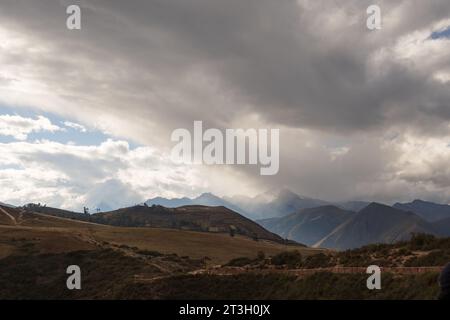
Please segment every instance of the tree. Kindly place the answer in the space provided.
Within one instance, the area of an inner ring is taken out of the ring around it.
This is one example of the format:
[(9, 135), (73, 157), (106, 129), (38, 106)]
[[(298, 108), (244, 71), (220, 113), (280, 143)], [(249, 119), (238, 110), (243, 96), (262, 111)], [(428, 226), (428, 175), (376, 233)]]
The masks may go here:
[(83, 208), (84, 214), (89, 214), (89, 208), (88, 207), (85, 207)]
[(257, 259), (260, 260), (260, 261), (265, 259), (265, 253), (262, 251), (258, 251), (257, 255)]
[(229, 229), (229, 233), (231, 237), (234, 237), (235, 235), (235, 228), (232, 226), (230, 226)]

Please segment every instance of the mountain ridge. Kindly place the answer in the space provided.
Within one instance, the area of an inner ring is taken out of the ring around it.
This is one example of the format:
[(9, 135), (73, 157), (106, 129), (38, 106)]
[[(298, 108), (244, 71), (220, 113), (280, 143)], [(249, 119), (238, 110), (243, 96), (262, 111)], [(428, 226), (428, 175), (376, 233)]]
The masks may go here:
[(413, 201), (408, 203), (401, 203), (397, 202), (392, 207), (413, 212), (429, 222), (435, 222), (446, 218), (450, 218), (450, 205), (446, 204), (440, 204), (428, 201), (417, 199)]
[(321, 206), (321, 207), (302, 209), (285, 217), (260, 220), (256, 221), (269, 230), (278, 234), (285, 238), (291, 239), (310, 246), (319, 241), (355, 213), (351, 211), (344, 210), (336, 206), (331, 205)]
[(213, 194), (208, 192), (209, 193), (203, 193), (198, 196), (194, 198), (183, 197), (181, 198), (169, 198), (157, 197), (146, 200), (144, 203), (149, 206), (156, 205), (160, 205), (169, 208), (175, 208), (183, 206), (195, 205), (214, 206), (216, 207), (221, 206), (226, 207), (231, 210), (238, 212), (246, 216), (246, 212), (234, 204)]
[(440, 234), (433, 225), (411, 212), (407, 212), (402, 210), (378, 203), (373, 202), (359, 212), (341, 225), (329, 235), (314, 245), (337, 249), (350, 249), (359, 247), (373, 243), (392, 243), (397, 241), (409, 239), (413, 233)]

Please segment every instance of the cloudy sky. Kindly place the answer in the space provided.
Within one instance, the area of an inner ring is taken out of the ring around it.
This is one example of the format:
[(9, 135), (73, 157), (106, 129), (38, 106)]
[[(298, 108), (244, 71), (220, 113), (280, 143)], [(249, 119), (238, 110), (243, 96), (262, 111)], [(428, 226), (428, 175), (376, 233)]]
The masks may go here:
[[(450, 0), (392, 0), (381, 1), (343, 0), (115, 0), (0, 0), (0, 201), (18, 204), (34, 201), (73, 209), (105, 203), (112, 207), (134, 204), (155, 196), (194, 196), (206, 191), (222, 195), (244, 194), (253, 195), (269, 189), (288, 188), (302, 195), (329, 200), (347, 200), (406, 201), (418, 198), (450, 203)], [(280, 170), (277, 175), (261, 177), (255, 166), (224, 166), (176, 165), (170, 159), (170, 133), (177, 128), (192, 128), (194, 120), (201, 120), (209, 128), (280, 128)], [(66, 29), (66, 6), (78, 3), (82, 10), (82, 30)], [(373, 3), (382, 9), (382, 30), (371, 31), (366, 28), (366, 8)]]

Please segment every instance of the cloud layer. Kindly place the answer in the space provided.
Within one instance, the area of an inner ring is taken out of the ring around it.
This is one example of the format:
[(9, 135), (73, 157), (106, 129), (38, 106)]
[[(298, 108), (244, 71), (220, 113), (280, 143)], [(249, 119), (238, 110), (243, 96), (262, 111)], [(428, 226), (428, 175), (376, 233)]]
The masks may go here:
[[(153, 191), (181, 194), (212, 188), (219, 194), (253, 192), (274, 187), (287, 187), (307, 195), (330, 199), (408, 200), (416, 196), (449, 203), (449, 173), (444, 164), (450, 160), (450, 38), (431, 36), (450, 27), (450, 4), (449, 0), (419, 1), (376, 1), (382, 11), (383, 29), (373, 32), (366, 28), (366, 9), (373, 1), (348, 0), (336, 2), (321, 0), (237, 0), (221, 1), (199, 0), (160, 0), (127, 2), (116, 0), (78, 1), (82, 9), (82, 31), (70, 31), (65, 28), (65, 1), (44, 0), (40, 1), (4, 0), (0, 6), (0, 64), (0, 103), (18, 108), (28, 107), (56, 114), (86, 126), (99, 128), (112, 136), (150, 146), (164, 157), (170, 151), (170, 132), (176, 128), (191, 128), (194, 120), (201, 120), (210, 128), (281, 128), (281, 160), (280, 175), (269, 178), (260, 177), (252, 167), (195, 167), (197, 178), (160, 182), (161, 188), (139, 187), (140, 175), (159, 176), (146, 164), (128, 163), (139, 175), (117, 178), (119, 170), (108, 167), (107, 162), (101, 180), (119, 181), (140, 196)], [(8, 124), (9, 135), (24, 140), (28, 131), (18, 131)], [(83, 160), (76, 158), (72, 166), (93, 174)], [(77, 193), (86, 198), (94, 192), (85, 187)], [(160, 159), (162, 167), (170, 173), (173, 164)], [(78, 173), (59, 168), (69, 178)]]
[(62, 130), (60, 127), (51, 123), (50, 120), (42, 116), (38, 116), (36, 119), (23, 117), (16, 115), (10, 115), (6, 114), (4, 115), (0, 115), (0, 136), (10, 136), (18, 140), (26, 140), (29, 134), (33, 132), (38, 132), (45, 131), (54, 132)]

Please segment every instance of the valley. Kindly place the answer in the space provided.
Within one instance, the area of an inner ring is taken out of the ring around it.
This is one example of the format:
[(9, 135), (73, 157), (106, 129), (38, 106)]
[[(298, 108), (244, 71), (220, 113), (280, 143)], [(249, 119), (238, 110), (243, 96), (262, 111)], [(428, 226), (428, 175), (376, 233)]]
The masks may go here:
[[(245, 230), (256, 230), (262, 235), (272, 235), (263, 228), (254, 226), (252, 222), (221, 207), (209, 207), (190, 206), (181, 208), (181, 213), (158, 206), (152, 226), (142, 226), (142, 214), (135, 215), (137, 209), (133, 207), (99, 215), (104, 219), (99, 223), (88, 221), (84, 215), (52, 208), (28, 206), (24, 208), (0, 207), (0, 298), (9, 299), (230, 299), (326, 299), (337, 296), (342, 299), (385, 298), (391, 296), (400, 299), (414, 297), (433, 299), (437, 291), (436, 279), (440, 270), (450, 256), (448, 239), (440, 239), (429, 236), (417, 236), (410, 241), (403, 241), (396, 244), (372, 245), (353, 250), (339, 251), (309, 247), (277, 237), (270, 239), (255, 239), (251, 234), (245, 235)], [(227, 228), (197, 231), (165, 226), (165, 219), (161, 218), (161, 210), (172, 218), (174, 214), (186, 217), (186, 221), (199, 223), (199, 214), (205, 213), (208, 221), (215, 223), (215, 214), (223, 224), (233, 223), (239, 227), (240, 233), (230, 234)], [(393, 289), (371, 296), (361, 288), (350, 294), (348, 290), (353, 287), (352, 282), (364, 283), (366, 277), (365, 268), (371, 264), (382, 265), (384, 274)], [(66, 266), (75, 264), (80, 266), (83, 276), (83, 290), (70, 291), (65, 288)], [(318, 293), (312, 280), (324, 285), (325, 278), (333, 282), (335, 287), (328, 292)], [(141, 206), (148, 216), (152, 216), (152, 208)], [(412, 289), (413, 284), (417, 285), (424, 290)], [(316, 210), (308, 210), (313, 218)], [(342, 209), (328, 208), (335, 213)], [(125, 219), (127, 212), (134, 218)], [(128, 225), (139, 226), (118, 226), (124, 222)], [(395, 291), (394, 286), (403, 289)]]

